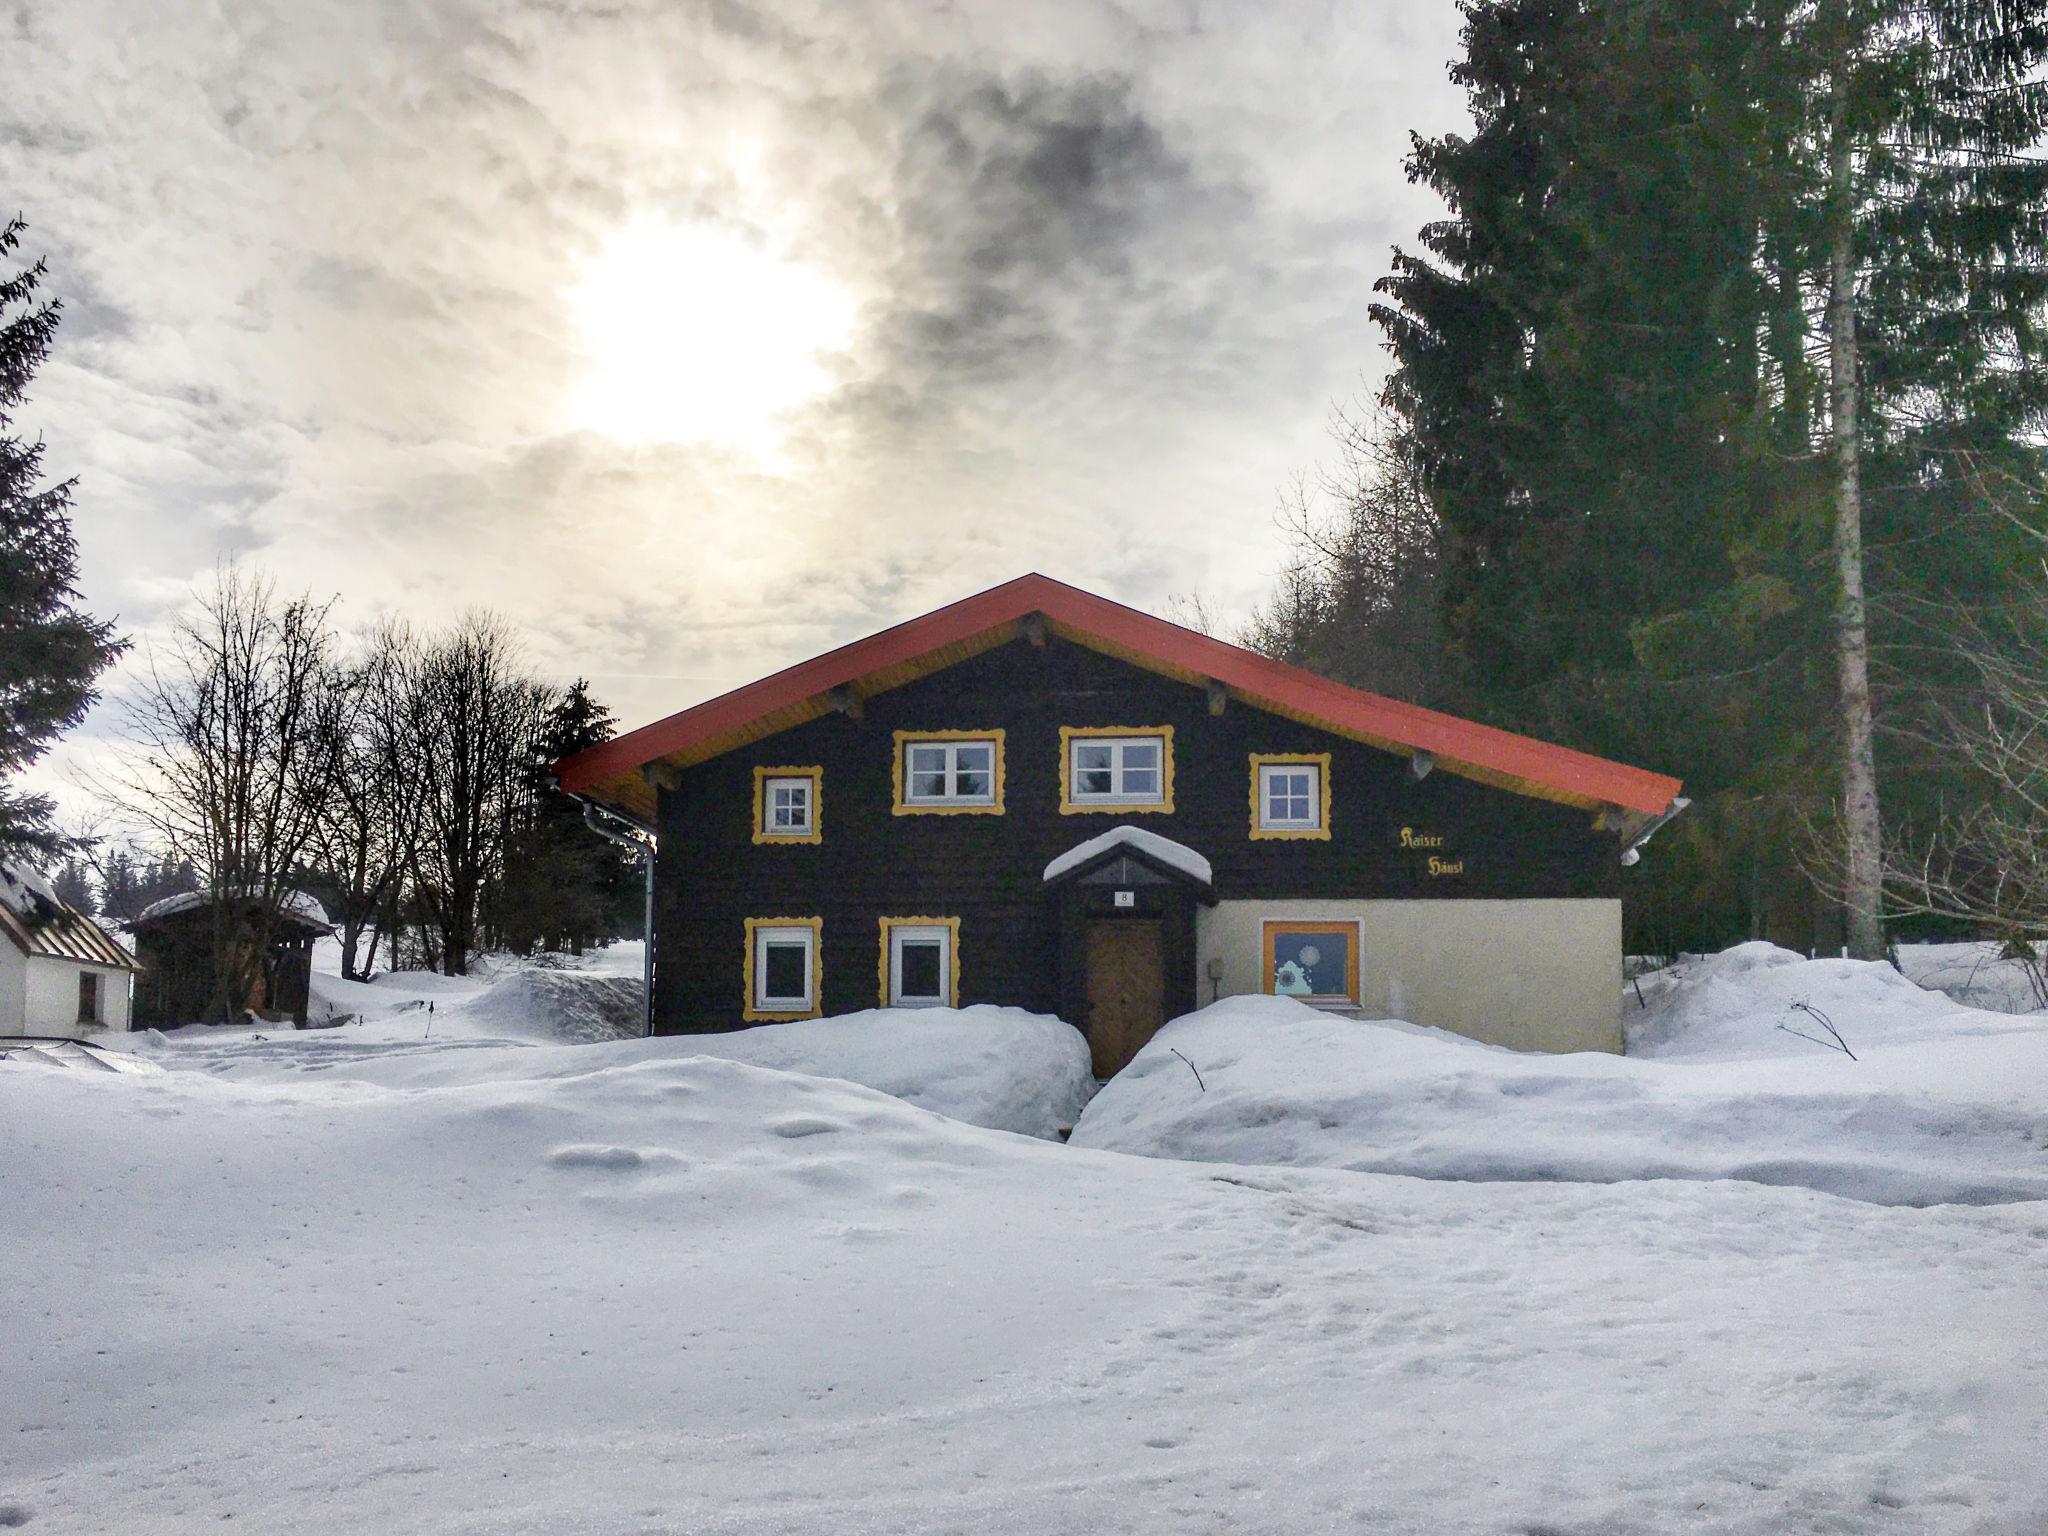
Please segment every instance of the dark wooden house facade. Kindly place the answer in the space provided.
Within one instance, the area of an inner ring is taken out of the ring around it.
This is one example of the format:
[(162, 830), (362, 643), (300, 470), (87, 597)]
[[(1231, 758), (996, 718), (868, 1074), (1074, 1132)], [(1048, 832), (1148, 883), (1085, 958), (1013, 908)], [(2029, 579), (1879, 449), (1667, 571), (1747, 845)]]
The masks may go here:
[(1060, 1015), (1089, 1034), (1100, 1070), (1113, 1071), (1165, 1020), (1230, 992), (1277, 991), (1343, 1011), (1407, 1017), (1535, 1048), (1618, 1047), (1619, 857), (1677, 804), (1677, 781), (1351, 690), (1038, 576), (1025, 577), (630, 734), (556, 766), (562, 785), (656, 831), (654, 1023), (659, 1031), (703, 1031), (888, 1005), (1003, 1003)]

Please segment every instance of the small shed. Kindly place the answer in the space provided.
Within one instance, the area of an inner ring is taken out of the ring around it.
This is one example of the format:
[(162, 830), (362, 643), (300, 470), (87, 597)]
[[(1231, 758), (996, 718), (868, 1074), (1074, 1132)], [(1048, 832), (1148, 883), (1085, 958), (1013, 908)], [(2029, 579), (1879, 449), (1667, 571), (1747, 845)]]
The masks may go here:
[(135, 1018), (138, 1026), (174, 1027), (195, 1022), (220, 1022), (214, 1016), (221, 993), (216, 967), (216, 935), (225, 924), (229, 963), (243, 967), (248, 1011), (266, 1020), (306, 1025), (309, 1003), (312, 949), (316, 940), (333, 932), (323, 908), (310, 895), (292, 890), (274, 911), (255, 897), (218, 899), (206, 892), (183, 893), (152, 904), (129, 924), (143, 972), (136, 991)]
[(98, 1029), (125, 1031), (130, 1028), (131, 981), (138, 967), (134, 958), (90, 917), (62, 901), (46, 881), (24, 866), (0, 862), (0, 978), (0, 1035), (70, 1035)]

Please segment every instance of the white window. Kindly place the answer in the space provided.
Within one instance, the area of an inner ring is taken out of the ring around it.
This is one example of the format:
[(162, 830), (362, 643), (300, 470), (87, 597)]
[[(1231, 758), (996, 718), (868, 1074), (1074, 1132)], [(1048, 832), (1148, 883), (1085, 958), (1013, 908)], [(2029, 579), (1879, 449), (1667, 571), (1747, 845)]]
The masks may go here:
[(802, 836), (810, 833), (814, 826), (814, 780), (809, 777), (780, 777), (767, 779), (764, 796), (765, 833), (771, 836)]
[(951, 925), (890, 924), (888, 931), (889, 1005), (901, 1007), (948, 1006), (954, 1001), (951, 982), (953, 934)]
[(816, 1007), (815, 991), (817, 928), (809, 924), (788, 926), (761, 924), (753, 927), (752, 1009), (761, 1014), (811, 1013)]
[(1321, 805), (1320, 766), (1313, 764), (1265, 764), (1260, 769), (1260, 829), (1265, 830), (1315, 830), (1321, 826)]
[(1165, 802), (1165, 740), (1159, 736), (1133, 736), (1129, 737), (1076, 737), (1069, 742), (1070, 802), (1077, 804), (1153, 805)]
[(997, 802), (997, 746), (991, 738), (936, 741), (912, 741), (904, 744), (904, 803), (913, 806), (994, 806)]

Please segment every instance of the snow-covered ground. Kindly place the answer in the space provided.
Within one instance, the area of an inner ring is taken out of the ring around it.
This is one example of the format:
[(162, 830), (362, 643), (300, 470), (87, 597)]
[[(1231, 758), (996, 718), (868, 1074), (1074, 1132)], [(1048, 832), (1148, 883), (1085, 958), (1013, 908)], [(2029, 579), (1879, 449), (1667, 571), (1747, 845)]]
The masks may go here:
[[(1808, 961), (1766, 944), (1750, 944), (1642, 980), (1644, 1006), (1629, 998), (1629, 1056), (1523, 1054), (1405, 1023), (1351, 1021), (1281, 998), (1232, 998), (1167, 1026), (1087, 1108), (1073, 1136), (1077, 1145), (1202, 1161), (1333, 1167), (1444, 1179), (1626, 1181), (1663, 1178), (1791, 1184), (1883, 1203), (1993, 1202), (2048, 1197), (2048, 1019), (1973, 1011), (1914, 985), (1888, 966), (1837, 960)], [(1834, 1047), (1820, 1020), (1797, 1003), (1826, 1015), (1855, 1056)]]
[(324, 1029), (194, 1027), (129, 1037), (120, 1043), (159, 1063), (258, 1083), (315, 1077), (411, 1088), (566, 1078), (640, 1062), (708, 1056), (861, 1084), (971, 1124), (1051, 1139), (1074, 1123), (1095, 1086), (1085, 1038), (1063, 1021), (1014, 1008), (871, 1010), (846, 1016), (765, 1026), (729, 1034), (638, 1038), (643, 1024), (639, 946), (621, 945), (589, 955), (581, 966), (537, 967), (498, 960), (470, 978), (398, 971), (362, 984), (315, 971), (311, 1019), (347, 1021)]
[[(1751, 948), (1645, 983), (1641, 1058), (1526, 1058), (1423, 1030), (1331, 1019), (1282, 1001), (1232, 1003), (1175, 1024), (1085, 1113), (1077, 1140), (1113, 1123), (1167, 1125), (1166, 1094), (1266, 1105), (1265, 1156), (1373, 1140), (1436, 1116), (1498, 1161), (1487, 1183), (1316, 1167), (1228, 1165), (1074, 1148), (959, 1123), (861, 1086), (698, 1053), (736, 1039), (842, 1051), (847, 1019), (706, 1040), (549, 1045), (545, 1018), (515, 1040), (481, 1003), (522, 968), (459, 985), (389, 978), (379, 1016), (327, 1032), (181, 1031), (144, 1047), (161, 1074), (0, 1070), (0, 1248), (11, 1297), (0, 1361), (0, 1525), (54, 1533), (249, 1528), (266, 1532), (1373, 1531), (1426, 1533), (2034, 1533), (2048, 1528), (2048, 1203), (1892, 1205), (1906, 1178), (1984, 1178), (1989, 1106), (2033, 1118), (2002, 1179), (2041, 1161), (2042, 1022), (1979, 1014), (1839, 964), (1833, 971)], [(1769, 1177), (1701, 1181), (1736, 1144), (1797, 1145), (1799, 1120), (1882, 1185), (1853, 1200)], [(1775, 1030), (1792, 1000), (1828, 1011), (1860, 1060)], [(1319, 1120), (1377, 1074), (1391, 1084), (1353, 1135)], [(1929, 1101), (1956, 1108), (1952, 1136), (1901, 1127)], [(1601, 1183), (1544, 1164), (1587, 1142)], [(1633, 1149), (1694, 1166), (1679, 1180), (1624, 1162)]]

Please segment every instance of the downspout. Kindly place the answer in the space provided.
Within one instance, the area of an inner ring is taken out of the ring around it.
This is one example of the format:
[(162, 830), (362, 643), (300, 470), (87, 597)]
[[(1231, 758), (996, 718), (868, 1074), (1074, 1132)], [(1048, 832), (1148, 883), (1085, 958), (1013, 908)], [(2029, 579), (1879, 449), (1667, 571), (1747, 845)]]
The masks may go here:
[(1655, 833), (1689, 807), (1691, 801), (1688, 797), (1676, 796), (1665, 810), (1646, 824), (1640, 832), (1626, 845), (1620, 856), (1620, 862), (1625, 867), (1631, 867), (1640, 861), (1640, 847), (1648, 842)]
[[(652, 1037), (654, 1017), (653, 975), (654, 961), (654, 909), (656, 837), (653, 832), (603, 809), (593, 802), (578, 796), (582, 804), (584, 822), (591, 831), (633, 853), (642, 866), (644, 889), (643, 927), (643, 994), (645, 1011), (643, 1037)], [(629, 830), (618, 831), (599, 822), (601, 816), (617, 822)]]

